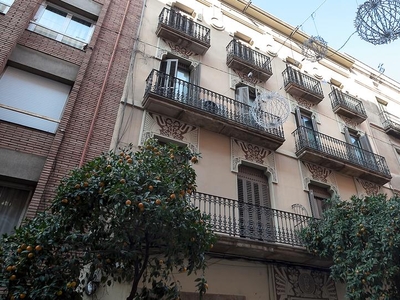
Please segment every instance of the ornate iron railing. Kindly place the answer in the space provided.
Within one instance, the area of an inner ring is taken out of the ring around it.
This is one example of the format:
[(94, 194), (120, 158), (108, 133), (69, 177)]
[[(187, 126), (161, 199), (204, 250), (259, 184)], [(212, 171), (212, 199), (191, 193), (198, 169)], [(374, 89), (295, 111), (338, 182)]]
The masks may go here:
[(226, 47), (228, 53), (227, 56), (227, 61), (229, 61), (233, 56), (245, 61), (254, 66), (260, 69), (264, 69), (268, 73), (272, 74), (271, 60), (268, 56), (258, 52), (242, 44), (238, 40), (233, 39)]
[(318, 152), (327, 158), (332, 158), (340, 160), (345, 163), (346, 163), (361, 167), (367, 170), (377, 172), (390, 177), (390, 172), (386, 162), (385, 158), (381, 156), (329, 136), (305, 127), (301, 126), (292, 133), (295, 138), (296, 154), (304, 150), (309, 149), (313, 151)]
[(305, 227), (312, 218), (310, 217), (288, 212), (278, 210), (267, 207), (246, 203), (222, 197), (201, 193), (194, 193), (192, 196), (192, 203), (204, 213), (210, 216), (212, 225), (216, 233), (224, 234), (231, 236), (283, 244), (299, 246), (303, 246), (298, 234), (301, 229)]
[(181, 33), (196, 39), (206, 44), (210, 45), (210, 29), (196, 22), (174, 10), (164, 7), (159, 16), (159, 22), (181, 32)]
[(320, 81), (313, 78), (312, 77), (302, 73), (299, 71), (289, 66), (287, 66), (285, 70), (282, 73), (285, 87), (291, 83), (295, 84), (312, 93), (313, 94), (320, 96), (322, 98), (324, 97), (321, 84)]
[(345, 107), (346, 108), (351, 111), (364, 117), (367, 118), (367, 116), (363, 103), (359, 100), (339, 90), (340, 89), (333, 88), (332, 92), (329, 95), (329, 96), (331, 100), (331, 104), (333, 109), (339, 106)]
[(400, 132), (400, 118), (386, 111), (382, 111), (380, 115), (383, 127), (384, 127), (386, 131), (389, 128), (391, 128), (395, 130)]
[[(206, 89), (175, 77), (170, 76), (157, 70), (152, 70), (146, 81), (146, 93), (152, 93), (180, 103), (212, 114), (233, 122), (262, 131), (280, 138), (284, 138), (284, 134), (282, 126), (271, 128), (265, 128), (257, 123), (251, 114), (249, 105), (243, 103)], [(279, 117), (263, 111), (257, 111), (257, 119), (261, 119), (266, 123), (275, 124), (279, 121)]]

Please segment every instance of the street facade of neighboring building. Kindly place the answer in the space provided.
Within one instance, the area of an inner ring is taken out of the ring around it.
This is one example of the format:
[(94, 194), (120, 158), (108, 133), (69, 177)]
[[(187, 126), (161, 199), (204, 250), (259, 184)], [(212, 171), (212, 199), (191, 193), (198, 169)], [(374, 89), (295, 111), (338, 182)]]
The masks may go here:
[(33, 217), (39, 210), (43, 210), (53, 198), (55, 189), (61, 179), (73, 168), (109, 149), (118, 109), (118, 105), (123, 93), (143, 6), (142, 1), (83, 0), (79, 1), (71, 0), (43, 1), (1, 0), (0, 6), (0, 109), (0, 233), (9, 232), (26, 217)]
[[(344, 298), (344, 285), (329, 279), (330, 262), (308, 254), (298, 236), (298, 231), (312, 218), (321, 218), (325, 199), (339, 195), (344, 201), (353, 195), (394, 194), (400, 190), (400, 84), (351, 57), (328, 48), (327, 57), (314, 63), (306, 59), (301, 47), (310, 36), (244, 0), (127, 1), (47, 1), (28, 5), (16, 0), (5, 14), (0, 16), (0, 25), (10, 29), (0, 31), (6, 41), (0, 48), (0, 65), (3, 71), (0, 81), (0, 163), (1, 187), (8, 193), (20, 193), (25, 200), (24, 208), (9, 217), (14, 220), (32, 215), (49, 200), (58, 181), (69, 170), (106, 149), (117, 149), (131, 144), (137, 148), (150, 137), (188, 147), (203, 157), (195, 166), (198, 188), (192, 198), (195, 205), (210, 216), (219, 239), (208, 257), (207, 279), (209, 287), (206, 299), (335, 300)], [(130, 286), (115, 284), (108, 288), (100, 288), (96, 293), (97, 299), (122, 299), (129, 294)], [(194, 277), (176, 272), (183, 292), (181, 299), (196, 299)], [(287, 99), (281, 107), (288, 112), (288, 119), (281, 126), (276, 105), (268, 106), (274, 92)], [(60, 15), (74, 24), (71, 28), (79, 37), (70, 35), (69, 26), (52, 29), (51, 24), (60, 24)], [(42, 111), (41, 101), (49, 94), (57, 103)], [(3, 207), (16, 197), (0, 195)]]

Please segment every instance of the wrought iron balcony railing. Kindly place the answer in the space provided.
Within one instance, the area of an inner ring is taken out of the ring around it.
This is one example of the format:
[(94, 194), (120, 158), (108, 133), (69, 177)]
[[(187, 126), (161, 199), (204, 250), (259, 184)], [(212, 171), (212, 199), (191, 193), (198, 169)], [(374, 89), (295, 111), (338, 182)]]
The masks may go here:
[(361, 121), (366, 120), (367, 116), (363, 103), (359, 100), (339, 90), (340, 89), (333, 88), (332, 92), (329, 95), (331, 102), (332, 107), (335, 112), (341, 113), (346, 116), (350, 117), (355, 118)]
[(400, 118), (386, 111), (382, 111), (380, 115), (382, 124), (386, 133), (394, 136), (398, 138), (400, 138)]
[[(174, 10), (173, 9), (163, 8), (159, 16), (159, 22), (157, 31), (157, 35), (168, 38), (174, 42), (182, 41), (186, 48), (190, 42), (188, 41), (194, 41), (200, 44), (198, 50), (195, 46), (192, 50), (196, 50), (196, 53), (203, 54), (210, 46), (210, 29), (196, 22)], [(162, 28), (168, 28), (172, 31), (163, 31)], [(186, 37), (188, 40), (184, 41)]]
[[(271, 128), (266, 128), (258, 124), (252, 116), (250, 106), (241, 102), (193, 84), (175, 77), (170, 76), (157, 70), (152, 70), (146, 81), (146, 94), (156, 95), (165, 99), (171, 100), (177, 104), (192, 108), (203, 113), (211, 114), (212, 116), (254, 129), (281, 139), (283, 144), (284, 138), (284, 134), (282, 126)], [(267, 123), (275, 124), (279, 121), (279, 117), (263, 111), (257, 111), (257, 118), (265, 120), (261, 123)]]
[(305, 127), (301, 126), (294, 131), (293, 134), (295, 138), (296, 151), (296, 155), (299, 156), (307, 150), (321, 155), (323, 162), (332, 165), (332, 160), (339, 162), (340, 167), (344, 165), (342, 164), (351, 165), (366, 170), (366, 176), (370, 173), (378, 173), (387, 179), (386, 182), (390, 180), (391, 176), (385, 158), (381, 156), (329, 136)]
[(192, 203), (204, 213), (208, 214), (211, 218), (211, 223), (216, 233), (225, 234), (229, 236), (258, 240), (273, 243), (278, 243), (295, 246), (303, 246), (298, 234), (299, 230), (305, 227), (311, 219), (310, 217), (288, 212), (277, 210), (262, 206), (241, 202), (234, 200), (212, 195), (200, 193), (196, 193), (192, 195)]
[(288, 65), (282, 73), (284, 81), (285, 90), (289, 93), (298, 96), (318, 104), (324, 97), (320, 81), (312, 77), (302, 73), (300, 71), (293, 68)]
[(245, 45), (234, 39), (226, 46), (227, 52), (227, 65), (244, 73), (248, 73), (252, 72), (252, 77), (258, 78), (262, 81), (266, 81), (272, 74), (271, 60), (268, 56), (258, 52)]

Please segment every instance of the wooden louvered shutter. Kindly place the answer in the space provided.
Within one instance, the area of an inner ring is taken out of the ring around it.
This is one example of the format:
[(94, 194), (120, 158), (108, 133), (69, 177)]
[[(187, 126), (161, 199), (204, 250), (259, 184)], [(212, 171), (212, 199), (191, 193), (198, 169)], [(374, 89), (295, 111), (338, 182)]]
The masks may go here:
[(303, 126), (304, 126), (303, 122), (302, 121), (300, 108), (297, 105), (295, 109), (295, 114), (297, 125), (298, 127)]
[(266, 240), (271, 238), (272, 230), (272, 218), (270, 208), (271, 204), (270, 199), (268, 180), (263, 171), (245, 166), (239, 166), (238, 181), (238, 192), (239, 208), (241, 235), (246, 237), (262, 239)]

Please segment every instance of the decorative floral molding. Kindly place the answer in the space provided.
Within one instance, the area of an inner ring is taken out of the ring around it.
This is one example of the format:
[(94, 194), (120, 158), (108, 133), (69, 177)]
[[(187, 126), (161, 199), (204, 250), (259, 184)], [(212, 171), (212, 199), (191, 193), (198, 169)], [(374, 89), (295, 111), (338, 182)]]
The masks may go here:
[(304, 269), (299, 267), (289, 266), (274, 266), (274, 275), (276, 294), (276, 300), (299, 299), (317, 299), (338, 300), (335, 283), (330, 277), (328, 272), (310, 269)]
[(252, 76), (250, 77), (249, 78), (248, 74), (244, 73), (234, 69), (232, 69), (236, 75), (240, 78), (241, 82), (244, 82), (251, 85), (255, 86), (256, 84), (262, 82), (257, 79), (257, 78)]
[(186, 143), (190, 149), (194, 152), (198, 152), (198, 128), (194, 126), (184, 123), (178, 120), (172, 118), (150, 113), (145, 111), (144, 118), (142, 128), (142, 132), (140, 140), (141, 146), (146, 140), (155, 136), (162, 136), (167, 138), (173, 140), (181, 142)]
[(232, 138), (231, 141), (231, 170), (234, 172), (238, 172), (238, 167), (242, 162), (246, 162), (263, 167), (271, 174), (273, 183), (278, 183), (275, 161), (275, 156), (273, 151), (262, 147), (257, 145), (252, 144)]
[(300, 97), (294, 96), (292, 96), (297, 102), (299, 106), (303, 107), (310, 110), (311, 108), (315, 106), (315, 104), (304, 99)]
[(166, 42), (170, 48), (172, 53), (178, 54), (184, 57), (185, 58), (190, 58), (194, 53), (186, 48), (187, 47), (182, 47), (176, 44), (169, 42), (171, 41), (166, 41)]
[(356, 130), (356, 126), (357, 128), (358, 123), (353, 120), (353, 119), (345, 117), (346, 116), (339, 115), (340, 119), (342, 119), (345, 124), (345, 126), (349, 127)]
[(319, 165), (314, 164), (307, 162), (299, 161), (301, 175), (303, 179), (303, 189), (308, 192), (308, 186), (311, 182), (315, 182), (320, 183), (326, 186), (329, 186), (330, 191), (335, 195), (338, 195), (338, 191), (336, 179), (332, 170), (323, 167)]
[[(381, 188), (378, 184), (368, 181), (358, 178), (355, 179), (357, 187), (358, 192), (359, 191), (364, 190), (366, 195), (371, 196), (378, 194), (379, 194)], [(359, 193), (360, 196), (362, 196), (365, 194), (363, 193)]]
[(327, 178), (332, 172), (332, 170), (325, 168), (319, 165), (311, 164), (313, 163), (304, 162), (304, 165), (307, 167), (311, 174), (313, 179), (322, 182), (327, 183)]

